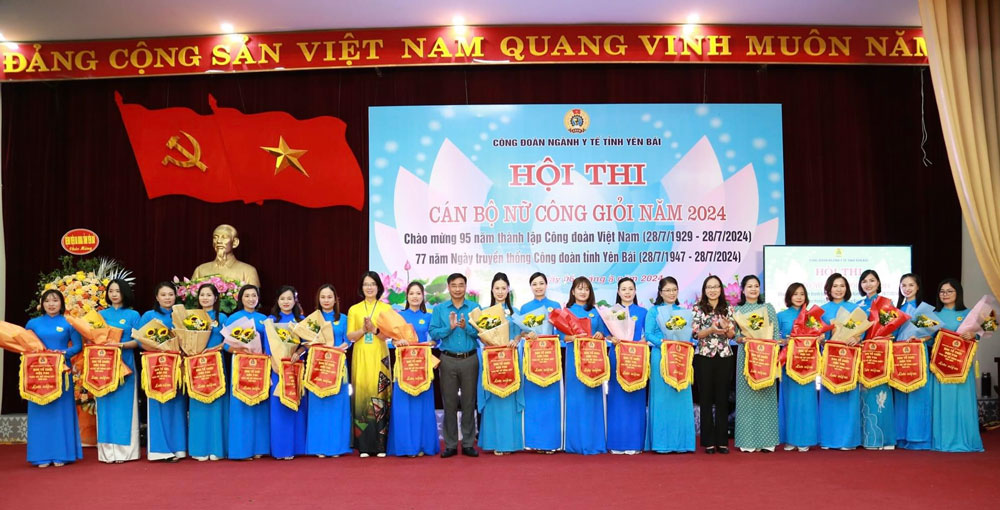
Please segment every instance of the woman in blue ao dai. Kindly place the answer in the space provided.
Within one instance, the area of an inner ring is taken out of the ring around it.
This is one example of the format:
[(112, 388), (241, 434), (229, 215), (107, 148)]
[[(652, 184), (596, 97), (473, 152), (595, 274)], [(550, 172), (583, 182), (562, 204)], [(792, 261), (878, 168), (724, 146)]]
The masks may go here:
[[(440, 450), (434, 402), (434, 383), (426, 390), (414, 397), (400, 389), (398, 381), (393, 381), (387, 448), (387, 455), (413, 457), (438, 454)], [(428, 330), (431, 320), (431, 314), (427, 311), (424, 287), (420, 282), (410, 282), (406, 290), (406, 308), (399, 313), (408, 324), (412, 325), (419, 343), (428, 343)], [(393, 343), (398, 347), (408, 346), (407, 340), (394, 339)]]
[[(178, 392), (177, 396), (165, 403), (161, 403), (153, 399), (147, 399), (147, 458), (152, 461), (160, 460), (174, 462), (187, 455), (187, 400)], [(154, 307), (142, 315), (139, 321), (140, 328), (152, 320), (157, 319), (169, 328), (173, 327), (171, 313), (176, 300), (176, 290), (173, 284), (165, 281), (156, 285)]]
[[(523, 428), (524, 394), (522, 389), (502, 398), (484, 389), (481, 379), (478, 385), (478, 408), (480, 415), (480, 427), (479, 446), (485, 450), (492, 450), (496, 456), (524, 449)], [(493, 278), (491, 290), (491, 306), (502, 303), (508, 321), (513, 314), (508, 277), (503, 273), (497, 273)], [(516, 326), (510, 323), (510, 347), (517, 347), (520, 339)], [(484, 345), (480, 341), (480, 367), (483, 367), (482, 350)]]
[[(649, 391), (649, 403), (646, 448), (659, 453), (682, 452), (693, 452), (695, 448), (695, 433), (692, 391), (691, 385), (679, 391), (668, 385), (661, 376), (660, 367), (662, 360), (661, 344), (667, 339), (666, 324), (671, 318), (674, 311), (683, 309), (677, 302), (679, 290), (677, 280), (668, 276), (659, 281), (657, 298), (652, 309), (646, 315), (644, 329), (645, 338), (651, 345)], [(684, 341), (692, 342), (689, 331)]]
[[(814, 381), (801, 384), (791, 379), (787, 374), (786, 367), (782, 367), (782, 378), (780, 390), (779, 415), (779, 427), (782, 434), (781, 440), (785, 445), (785, 450), (797, 449), (802, 453), (818, 443), (818, 397)], [(788, 287), (785, 294), (785, 304), (788, 308), (777, 314), (779, 334), (786, 341), (790, 337), (795, 321), (802, 310), (809, 307), (808, 295), (804, 285), (797, 282)]]
[(110, 306), (100, 312), (107, 326), (123, 330), (119, 346), (122, 361), (133, 372), (126, 377), (116, 390), (96, 399), (97, 408), (98, 458), (102, 463), (120, 463), (138, 459), (141, 452), (139, 441), (137, 396), (135, 350), (138, 346), (138, 342), (132, 338), (132, 331), (139, 326), (140, 315), (133, 309), (134, 297), (131, 287), (123, 280), (114, 280), (108, 283), (106, 297)]
[[(588, 387), (577, 378), (575, 364), (573, 342), (577, 339), (570, 335), (560, 335), (567, 344), (564, 369), (566, 385), (565, 438), (565, 448), (567, 452), (589, 455), (607, 452), (605, 421), (604, 385), (593, 388)], [(591, 337), (598, 341), (603, 341), (606, 332), (604, 324), (595, 306), (595, 298), (592, 285), (587, 277), (577, 277), (571, 286), (571, 295), (566, 308), (577, 317), (589, 319), (591, 327)]]
[[(290, 460), (296, 455), (304, 454), (306, 449), (307, 419), (308, 410), (307, 399), (301, 399), (297, 410), (292, 410), (281, 402), (279, 397), (274, 395), (273, 390), (278, 387), (279, 376), (277, 371), (281, 367), (275, 367), (272, 360), (270, 408), (270, 443), (271, 454), (275, 459)], [(295, 287), (285, 285), (280, 288), (270, 318), (277, 324), (287, 323), (293, 326), (304, 318)], [(303, 356), (305, 348), (301, 347), (292, 356), (293, 362)], [(266, 354), (271, 355), (270, 342), (266, 341), (262, 343)]]
[[(228, 399), (224, 394), (208, 404), (189, 397), (189, 411), (188, 452), (192, 458), (200, 461), (209, 460), (215, 461), (227, 457), (225, 451), (228, 415)], [(206, 312), (211, 320), (211, 334), (205, 349), (212, 349), (222, 344), (221, 330), (227, 319), (226, 315), (220, 312), (219, 293), (213, 283), (205, 283), (198, 287), (197, 297), (200, 309)], [(226, 381), (224, 372), (222, 381)]]
[[(227, 439), (227, 454), (230, 459), (243, 460), (260, 457), (270, 453), (270, 424), (269, 399), (251, 406), (246, 404), (237, 398), (232, 390), (232, 382), (235, 371), (233, 367), (227, 392), (229, 401), (229, 415)], [(257, 338), (265, 345), (266, 343), (263, 323), (267, 317), (259, 311), (259, 289), (253, 285), (246, 285), (240, 288), (237, 299), (241, 309), (228, 317), (227, 326), (243, 318), (251, 319), (255, 326)], [(224, 349), (234, 354), (250, 354), (246, 347), (233, 347), (225, 344)]]
[[(59, 467), (83, 458), (74, 394), (72, 378), (69, 378), (69, 384), (58, 399), (45, 405), (39, 405), (32, 402), (27, 402), (27, 462), (42, 468), (52, 465)], [(63, 351), (68, 368), (70, 358), (82, 350), (82, 338), (63, 316), (66, 310), (64, 297), (58, 290), (50, 289), (42, 293), (40, 300), (43, 314), (28, 321), (25, 327), (37, 335), (47, 350)]]
[[(607, 448), (614, 454), (637, 454), (641, 452), (645, 444), (647, 419), (646, 412), (648, 382), (647, 387), (630, 392), (625, 391), (616, 378), (617, 364), (615, 349), (609, 351), (611, 373), (612, 375), (608, 383), (607, 406)], [(644, 341), (644, 330), (647, 310), (635, 303), (636, 293), (635, 280), (626, 277), (619, 280), (616, 298), (616, 303), (628, 309), (629, 315), (634, 324), (633, 337), (623, 340)], [(612, 343), (616, 345), (619, 339), (612, 339)]]
[[(896, 446), (913, 450), (926, 450), (931, 448), (931, 436), (932, 394), (930, 380), (936, 376), (927, 371), (928, 384), (907, 394), (898, 390), (893, 391), (896, 433)], [(922, 295), (922, 283), (918, 275), (909, 273), (902, 276), (900, 282), (900, 296), (896, 306), (903, 312), (914, 317)], [(933, 338), (929, 337), (923, 339), (928, 361), (930, 358), (930, 350)], [(904, 341), (909, 339), (896, 337), (896, 341)]]
[[(350, 439), (350, 405), (349, 378), (345, 372), (340, 389), (336, 394), (323, 397), (319, 397), (307, 389), (306, 398), (308, 400), (306, 432), (306, 453), (320, 457), (330, 456), (335, 457), (351, 452)], [(346, 337), (347, 325), (347, 316), (339, 312), (339, 296), (332, 284), (324, 284), (318, 289), (316, 307), (320, 310), (324, 320), (331, 323), (334, 337), (334, 347), (345, 350), (351, 346)]]
[[(524, 377), (522, 369), (522, 390), (524, 398), (524, 443), (525, 449), (551, 453), (562, 448), (563, 442), (562, 438), (564, 422), (563, 417), (563, 396), (564, 380), (542, 387), (535, 384)], [(539, 271), (530, 276), (529, 283), (534, 298), (520, 307), (520, 314), (535, 313), (544, 313), (547, 317), (550, 312), (561, 307), (559, 303), (546, 297), (547, 291), (547, 276)], [(531, 339), (537, 338), (535, 333), (529, 333), (527, 337)]]
[[(970, 370), (964, 383), (946, 384), (939, 382), (933, 374), (929, 376), (932, 394), (932, 449), (937, 451), (956, 452), (980, 452), (984, 450), (979, 428), (978, 404), (976, 399), (975, 378)], [(964, 293), (961, 283), (956, 279), (950, 278), (941, 282), (938, 288), (937, 304), (935, 311), (942, 322), (942, 329), (956, 331), (968, 312), (964, 303)], [(963, 338), (970, 340), (975, 338), (975, 334), (970, 332), (962, 334)]]
[[(857, 387), (853, 390), (835, 394), (824, 387), (820, 388), (819, 411), (819, 445), (825, 449), (834, 448), (844, 450), (852, 450), (861, 445), (860, 398), (860, 391)], [(829, 276), (824, 286), (824, 290), (828, 300), (822, 307), (824, 311), (823, 321), (829, 324), (836, 318), (838, 311), (842, 308), (851, 313), (858, 306), (849, 301), (851, 296), (849, 283), (839, 272)], [(851, 345), (856, 345), (860, 338), (853, 337), (847, 342)]]
[[(861, 386), (860, 391), (862, 406), (861, 412), (862, 422), (862, 446), (868, 449), (894, 449), (896, 442), (895, 415), (893, 393), (887, 382), (871, 388)], [(856, 304), (869, 315), (873, 303), (879, 296), (882, 290), (879, 275), (873, 270), (863, 271), (859, 280), (859, 288), (863, 294), (863, 298)]]

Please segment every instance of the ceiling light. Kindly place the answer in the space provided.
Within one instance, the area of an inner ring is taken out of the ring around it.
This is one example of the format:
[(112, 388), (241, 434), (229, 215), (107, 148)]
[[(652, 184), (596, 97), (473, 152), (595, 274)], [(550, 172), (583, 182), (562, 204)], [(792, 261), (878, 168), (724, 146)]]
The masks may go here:
[(234, 31), (234, 25), (228, 22), (221, 22), (220, 27), (221, 31), (226, 34), (233, 33)]
[(698, 13), (692, 13), (688, 15), (687, 19), (687, 23), (690, 24), (696, 24), (700, 21), (700, 17)]

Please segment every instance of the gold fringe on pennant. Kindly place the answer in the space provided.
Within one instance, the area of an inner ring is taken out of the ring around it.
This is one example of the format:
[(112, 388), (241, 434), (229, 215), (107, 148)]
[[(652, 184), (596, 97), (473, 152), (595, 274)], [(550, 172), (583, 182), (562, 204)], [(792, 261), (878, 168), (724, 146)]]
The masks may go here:
[(917, 390), (925, 386), (927, 382), (927, 355), (926, 346), (921, 343), (912, 343), (919, 351), (918, 356), (919, 360), (918, 365), (919, 378), (911, 383), (905, 383), (890, 377), (888, 382), (889, 386), (903, 393), (909, 393)]
[[(855, 355), (853, 366), (851, 370), (852, 378), (847, 382), (838, 384), (828, 380), (825, 375), (829, 355), (825, 352), (820, 354), (820, 364), (821, 384), (829, 391), (834, 394), (852, 391), (857, 387), (859, 370), (861, 358), (859, 352)], [(855, 346), (848, 346), (840, 344), (831, 344), (827, 343), (826, 349), (838, 347), (842, 347), (850, 349), (859, 349)]]
[[(394, 380), (398, 383), (401, 390), (412, 396), (417, 396), (430, 388), (433, 380), (433, 368), (431, 365), (431, 347), (422, 345), (397, 347), (397, 355), (396, 362), (393, 368), (393, 374)], [(425, 362), (425, 374), (424, 381), (418, 385), (412, 385), (403, 380), (401, 376), (401, 358), (404, 352), (409, 349), (427, 349), (424, 356)]]
[[(179, 388), (183, 393), (182, 366), (179, 353), (163, 352), (149, 352), (142, 354), (141, 362), (143, 370), (143, 374), (141, 382), (141, 386), (148, 397), (161, 403), (165, 403), (176, 397)], [(148, 360), (148, 356), (167, 356), (177, 358), (174, 368), (173, 378), (174, 384), (172, 388), (166, 391), (159, 391), (151, 389), (152, 380)]]
[(191, 360), (195, 357), (184, 357), (184, 382), (187, 389), (187, 394), (194, 400), (207, 404), (211, 403), (226, 393), (226, 386), (225, 384), (221, 353), (216, 352), (211, 356), (221, 378), (221, 384), (209, 394), (193, 391), (191, 380), (193, 379)]
[(816, 369), (806, 374), (801, 374), (795, 371), (788, 369), (788, 364), (793, 362), (794, 356), (798, 349), (796, 341), (800, 338), (792, 337), (787, 344), (786, 361), (786, 372), (789, 378), (800, 385), (810, 384), (814, 384), (816, 377), (820, 372), (820, 358), (821, 356), (818, 345), (818, 340), (814, 338), (810, 338), (811, 344), (815, 350), (816, 354)]
[(554, 349), (556, 370), (547, 377), (542, 377), (532, 371), (531, 364), (531, 346), (534, 341), (525, 341), (524, 346), (523, 363), (524, 367), (525, 377), (528, 381), (540, 387), (546, 387), (561, 380), (563, 367), (561, 357), (562, 352), (558, 337), (553, 337), (546, 339), (555, 343)]
[(519, 390), (521, 386), (521, 378), (516, 348), (511, 348), (514, 377), (514, 383), (506, 387), (500, 387), (492, 384), (489, 379), (488, 374), (488, 364), (486, 361), (486, 352), (483, 350), (483, 358), (481, 362), (482, 366), (482, 383), (485, 390), (501, 398), (505, 398)]
[[(83, 363), (83, 371), (81, 377), (81, 384), (86, 389), (95, 397), (102, 397), (116, 390), (124, 380), (121, 359), (121, 349), (117, 347), (109, 347), (101, 345), (85, 345), (83, 351), (84, 358)], [(115, 352), (112, 362), (114, 366), (113, 370), (112, 381), (107, 385), (103, 387), (95, 387), (88, 383), (90, 372), (90, 366), (89, 359), (92, 349), (113, 349)]]
[(650, 350), (648, 344), (643, 343), (639, 345), (635, 342), (621, 342), (615, 346), (616, 358), (619, 368), (621, 361), (621, 350), (623, 346), (628, 347), (638, 347), (645, 350), (642, 374), (639, 380), (632, 382), (625, 380), (621, 375), (620, 369), (616, 369), (616, 378), (621, 388), (627, 392), (632, 392), (643, 389), (647, 386), (650, 372)]
[[(235, 354), (232, 361), (232, 388), (233, 396), (248, 406), (253, 406), (265, 401), (268, 399), (270, 388), (270, 374), (271, 370), (270, 365), (270, 357), (263, 355), (257, 355)], [(245, 356), (253, 356), (258, 358), (263, 364), (261, 369), (263, 373), (263, 379), (262, 390), (255, 394), (248, 394), (239, 390), (240, 376), (240, 372), (238, 368), (239, 358)]]
[[(751, 339), (747, 339), (746, 343), (742, 346), (744, 350), (744, 362), (742, 371), (749, 387), (753, 390), (761, 390), (773, 386), (780, 374), (778, 362), (778, 355), (780, 347), (776, 342)], [(770, 376), (760, 380), (755, 380), (751, 374), (750, 369), (750, 356), (747, 352), (752, 346), (762, 346), (766, 349), (771, 349), (771, 361), (769, 365)]]
[(323, 398), (339, 394), (342, 386), (346, 378), (346, 354), (340, 354), (338, 364), (338, 382), (331, 387), (322, 387), (313, 383), (311, 375), (316, 366), (314, 363), (314, 359), (318, 354), (327, 350), (335, 350), (331, 348), (320, 348), (313, 346), (308, 350), (305, 373), (303, 380), (303, 387), (318, 397)]
[[(583, 337), (579, 337), (573, 340), (574, 358), (577, 379), (586, 386), (591, 388), (595, 388), (610, 380), (610, 362), (604, 340), (599, 340)], [(595, 378), (587, 376), (582, 373), (581, 366), (580, 345), (585, 341), (591, 341), (598, 342), (602, 345), (603, 361), (604, 369), (602, 375)]]
[[(974, 359), (978, 348), (978, 341), (972, 341), (968, 357), (963, 367), (960, 375), (943, 374), (936, 365), (932, 363), (929, 368), (939, 382), (943, 384), (964, 384), (968, 376), (973, 360), (975, 360), (975, 376), (978, 380), (979, 374), (979, 361)], [(932, 351), (931, 359), (935, 358), (937, 354), (944, 336), (940, 332), (935, 339)]]
[[(660, 347), (661, 351), (660, 372), (661, 377), (667, 385), (678, 391), (682, 391), (688, 388), (694, 382), (693, 359), (695, 352), (694, 346), (688, 342), (676, 341), (663, 341)], [(669, 370), (669, 352), (671, 348), (684, 350), (686, 371), (684, 377), (677, 379), (670, 375)]]
[(893, 366), (892, 343), (892, 339), (888, 337), (884, 339), (880, 337), (872, 340), (885, 340), (888, 344), (888, 350), (886, 354), (886, 360), (884, 364), (884, 374), (876, 378), (869, 378), (865, 375), (863, 359), (864, 353), (864, 347), (870, 340), (866, 340), (862, 345), (860, 356), (862, 360), (859, 371), (859, 382), (866, 388), (872, 388), (889, 382)]
[(68, 381), (69, 371), (65, 365), (64, 353), (55, 353), (47, 352), (35, 354), (54, 355), (55, 360), (58, 372), (55, 378), (57, 387), (50, 392), (42, 395), (29, 391), (26, 387), (26, 378), (25, 374), (26, 366), (25, 357), (30, 356), (34, 353), (22, 353), (21, 356), (19, 374), (19, 390), (20, 396), (25, 400), (40, 405), (46, 405), (60, 398), (64, 390), (70, 386)]

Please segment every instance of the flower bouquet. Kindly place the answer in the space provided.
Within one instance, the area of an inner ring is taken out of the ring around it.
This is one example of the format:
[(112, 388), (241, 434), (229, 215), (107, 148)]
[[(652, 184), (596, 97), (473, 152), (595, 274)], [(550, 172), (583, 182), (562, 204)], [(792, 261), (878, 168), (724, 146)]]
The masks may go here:
[(316, 310), (310, 314), (303, 320), (295, 324), (292, 331), (297, 335), (304, 344), (309, 345), (317, 343), (324, 343), (320, 336), (324, 324), (330, 324), (324, 318), (320, 310)]
[(821, 319), (825, 312), (821, 307), (814, 305), (810, 309), (803, 308), (793, 323), (793, 327), (790, 336), (797, 337), (816, 337), (824, 334), (833, 329), (833, 324), (827, 324)]
[(957, 333), (962, 334), (970, 332), (981, 336), (979, 338), (986, 338), (992, 335), (998, 328), (998, 317), (1000, 317), (1000, 307), (994, 297), (988, 294), (983, 296), (965, 317), (957, 329)]
[(589, 337), (591, 334), (591, 323), (588, 317), (578, 317), (566, 308), (552, 310), (549, 314), (548, 320), (555, 328), (566, 335)]
[(848, 312), (846, 308), (842, 307), (838, 311), (836, 317), (832, 322), (834, 327), (830, 340), (832, 342), (846, 343), (851, 338), (860, 338), (872, 324), (868, 319), (863, 309), (859, 308), (855, 308), (852, 312)]
[(179, 351), (179, 343), (177, 338), (171, 329), (158, 319), (153, 319), (142, 326), (132, 331), (132, 337), (138, 341), (142, 348), (148, 351), (167, 351), (174, 352)]
[(512, 315), (511, 320), (516, 327), (526, 333), (534, 332), (538, 336), (553, 335), (553, 326), (546, 318), (546, 314), (544, 308), (539, 308), (534, 311), (518, 315), (519, 314)]
[(35, 333), (20, 326), (8, 322), (0, 321), (0, 348), (19, 354), (41, 352), (45, 350), (44, 345)]
[(502, 304), (498, 303), (485, 309), (474, 309), (469, 314), (469, 318), (473, 325), (479, 333), (479, 337), (484, 344), (488, 346), (507, 346), (510, 342), (510, 329), (509, 322)]
[(237, 300), (239, 289), (247, 283), (236, 279), (222, 277), (218, 275), (210, 275), (192, 280), (186, 277), (181, 279), (175, 276), (173, 282), (177, 290), (178, 299), (182, 299), (186, 308), (196, 308), (200, 306), (198, 300), (198, 290), (204, 283), (211, 283), (219, 293), (219, 303), (222, 313), (230, 314), (237, 310), (238, 306)]
[(921, 303), (914, 312), (912, 317), (907, 316), (908, 320), (898, 328), (897, 339), (901, 340), (905, 340), (913, 338), (932, 338), (941, 327), (941, 319), (934, 311), (934, 306), (927, 303)]
[(258, 336), (254, 321), (247, 317), (242, 317), (223, 328), (221, 332), (224, 339), (224, 344), (237, 348), (246, 349), (252, 354), (262, 354), (261, 340)]
[(92, 309), (84, 313), (82, 317), (76, 317), (68, 314), (64, 317), (82, 337), (86, 341), (93, 344), (101, 345), (119, 343), (124, 332), (122, 329), (108, 326), (101, 315)]
[(738, 312), (734, 313), (734, 319), (741, 331), (744, 337), (754, 339), (774, 339), (774, 325), (770, 321), (767, 315), (766, 308), (762, 307), (754, 311), (748, 313)]
[(179, 326), (174, 328), (174, 335), (178, 338), (178, 342), (183, 353), (189, 356), (197, 355), (204, 351), (212, 332), (213, 322), (207, 313), (201, 309), (186, 309), (184, 304), (176, 304), (172, 310), (172, 323)]
[(404, 340), (410, 345), (415, 345), (420, 343), (418, 338), (412, 325), (406, 322), (399, 312), (394, 309), (387, 309), (379, 313), (375, 320), (375, 324), (380, 333), (379, 336), (385, 338), (390, 338), (394, 340)]
[(634, 336), (635, 324), (627, 309), (618, 303), (611, 307), (598, 307), (598, 311), (612, 337), (618, 340), (632, 341)]
[(270, 351), (272, 369), (277, 372), (282, 366), (282, 360), (290, 360), (301, 344), (299, 337), (292, 330), (292, 325), (288, 323), (275, 324), (272, 319), (264, 320), (265, 334)]
[(892, 304), (891, 300), (883, 296), (880, 296), (872, 302), (869, 314), (869, 320), (872, 325), (866, 337), (870, 339), (880, 337), (889, 336), (909, 320), (910, 316), (901, 311)]
[[(664, 341), (679, 341), (692, 342), (692, 311), (685, 309), (679, 309), (669, 310), (665, 307), (656, 309), (657, 316), (657, 320), (661, 326)], [(661, 315), (661, 312), (666, 312)]]

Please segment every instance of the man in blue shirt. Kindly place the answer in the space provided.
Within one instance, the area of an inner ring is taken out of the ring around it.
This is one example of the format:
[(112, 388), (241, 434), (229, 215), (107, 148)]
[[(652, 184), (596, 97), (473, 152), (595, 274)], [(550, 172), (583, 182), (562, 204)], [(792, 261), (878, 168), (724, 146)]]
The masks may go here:
[(440, 455), (443, 459), (457, 454), (458, 440), (458, 406), (460, 401), (462, 411), (461, 426), (463, 455), (477, 457), (475, 420), (477, 387), (479, 372), (479, 364), (477, 354), (477, 331), (468, 316), (469, 312), (480, 307), (474, 303), (466, 300), (467, 279), (461, 273), (452, 273), (447, 279), (451, 301), (434, 306), (431, 322), (428, 330), (430, 337), (437, 341), (442, 355), (440, 365), (441, 380), (440, 384), (444, 409), (444, 432), (445, 448)]

